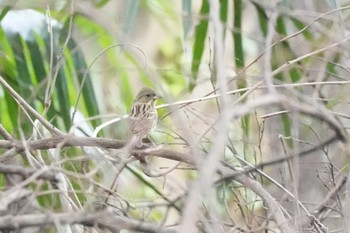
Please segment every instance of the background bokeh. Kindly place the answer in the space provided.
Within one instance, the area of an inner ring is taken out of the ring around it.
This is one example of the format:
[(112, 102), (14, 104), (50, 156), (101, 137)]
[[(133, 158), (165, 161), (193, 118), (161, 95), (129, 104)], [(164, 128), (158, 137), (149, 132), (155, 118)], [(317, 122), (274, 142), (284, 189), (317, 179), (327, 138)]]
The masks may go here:
[[(211, 155), (223, 164), (227, 163), (235, 172), (260, 164), (259, 170), (245, 175), (261, 185), (279, 204), (290, 225), (298, 232), (315, 229), (305, 220), (313, 216), (333, 232), (346, 232), (348, 216), (347, 211), (349, 198), (345, 188), (348, 173), (348, 158), (346, 141), (334, 133), (339, 129), (347, 134), (349, 114), (349, 2), (345, 0), (294, 0), (271, 1), (239, 0), (202, 1), (196, 0), (170, 1), (64, 0), (48, 1), (0, 0), (0, 74), (4, 81), (34, 109), (61, 131), (70, 135), (92, 137), (96, 128), (107, 123), (96, 136), (127, 141), (129, 137), (127, 115), (137, 92), (144, 86), (150, 86), (163, 97), (158, 106), (159, 122), (152, 138), (159, 147), (178, 152), (190, 153), (195, 161), (210, 161)], [(71, 202), (88, 212), (109, 197), (112, 210), (131, 218), (156, 223), (171, 229), (181, 224), (191, 192), (206, 170), (202, 168), (155, 156), (147, 158), (152, 170), (159, 172), (171, 169), (168, 173), (153, 177), (147, 176), (136, 161), (129, 163), (122, 171), (115, 163), (102, 159), (104, 154), (122, 158), (127, 152), (119, 149), (102, 151), (96, 148), (74, 147), (39, 151), (28, 150), (26, 156), (13, 158), (5, 163), (34, 168), (56, 165), (65, 172)], [(198, 231), (213, 232), (219, 227), (222, 232), (279, 232), (264, 199), (247, 184), (225, 180), (211, 185), (209, 194), (197, 197), (201, 200)], [(0, 124), (15, 139), (24, 141), (46, 138), (52, 136), (22, 104), (16, 100), (6, 86), (0, 85)], [(35, 182), (25, 187), (33, 192), (34, 210), (57, 212), (71, 210), (54, 185), (43, 182)], [(14, 185), (7, 173), (2, 176), (0, 186), (3, 191)], [(263, 166), (264, 163), (293, 155), (301, 155), (275, 164)], [(223, 134), (226, 142), (219, 148), (216, 142)], [(289, 100), (278, 103), (279, 93)], [(326, 144), (321, 143), (335, 135), (336, 139)], [(220, 179), (224, 175), (219, 173), (211, 178)], [(109, 196), (107, 189), (112, 189), (113, 196)], [(2, 147), (1, 151), (4, 155), (8, 149)], [(222, 31), (215, 22), (217, 18)], [(267, 99), (274, 94), (276, 98)], [(308, 153), (302, 152), (316, 148)]]

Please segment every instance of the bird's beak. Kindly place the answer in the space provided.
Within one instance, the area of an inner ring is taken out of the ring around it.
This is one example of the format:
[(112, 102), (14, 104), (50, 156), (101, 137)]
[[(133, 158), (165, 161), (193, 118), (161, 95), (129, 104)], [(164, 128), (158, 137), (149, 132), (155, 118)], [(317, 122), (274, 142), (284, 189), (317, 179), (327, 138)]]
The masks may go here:
[(161, 96), (157, 95), (156, 95), (152, 98), (154, 99), (158, 99), (163, 98)]

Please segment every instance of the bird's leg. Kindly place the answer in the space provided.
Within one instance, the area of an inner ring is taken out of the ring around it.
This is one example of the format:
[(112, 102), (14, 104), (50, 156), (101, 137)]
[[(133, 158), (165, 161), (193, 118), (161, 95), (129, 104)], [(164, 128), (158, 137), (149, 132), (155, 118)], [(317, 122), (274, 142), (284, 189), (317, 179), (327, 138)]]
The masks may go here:
[(152, 147), (156, 147), (156, 144), (155, 144), (153, 139), (152, 139), (150, 135), (147, 135), (147, 137), (145, 137), (145, 139), (149, 145), (150, 144)]

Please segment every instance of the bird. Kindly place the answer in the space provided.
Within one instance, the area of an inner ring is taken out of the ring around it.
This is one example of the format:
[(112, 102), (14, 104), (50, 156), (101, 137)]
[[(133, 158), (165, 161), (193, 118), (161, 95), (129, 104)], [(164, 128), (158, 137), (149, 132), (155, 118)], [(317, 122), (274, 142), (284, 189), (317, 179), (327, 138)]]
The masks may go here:
[(153, 131), (156, 126), (158, 118), (157, 110), (156, 110), (155, 106), (158, 99), (161, 98), (152, 88), (147, 87), (143, 87), (139, 92), (134, 100), (129, 117), (129, 129), (132, 135), (131, 138), (131, 147), (142, 148), (142, 138), (149, 138), (149, 134)]

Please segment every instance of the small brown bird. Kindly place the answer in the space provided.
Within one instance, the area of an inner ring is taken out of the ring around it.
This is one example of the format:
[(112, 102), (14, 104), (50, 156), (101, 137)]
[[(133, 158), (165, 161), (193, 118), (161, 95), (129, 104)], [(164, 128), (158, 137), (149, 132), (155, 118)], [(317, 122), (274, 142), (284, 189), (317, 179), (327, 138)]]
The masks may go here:
[(129, 128), (132, 135), (131, 140), (132, 146), (133, 148), (135, 144), (137, 148), (142, 148), (142, 139), (147, 137), (148, 139), (150, 132), (156, 127), (158, 117), (157, 112), (155, 106), (157, 101), (160, 97), (155, 92), (152, 88), (144, 87), (140, 91), (136, 97), (132, 106), (130, 116)]

